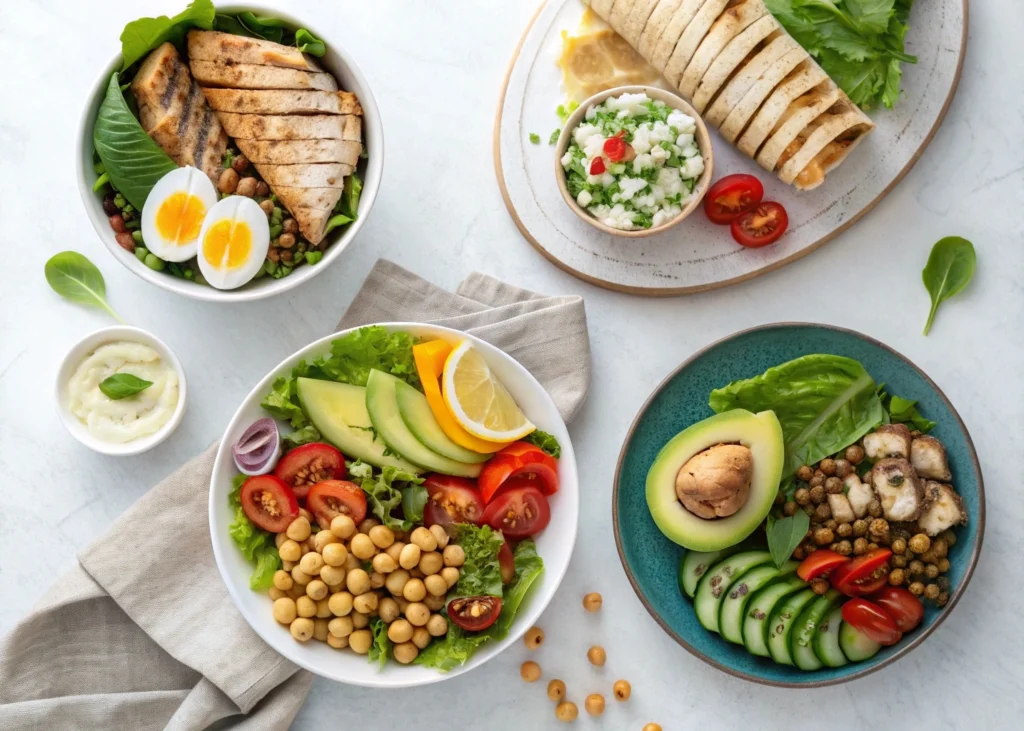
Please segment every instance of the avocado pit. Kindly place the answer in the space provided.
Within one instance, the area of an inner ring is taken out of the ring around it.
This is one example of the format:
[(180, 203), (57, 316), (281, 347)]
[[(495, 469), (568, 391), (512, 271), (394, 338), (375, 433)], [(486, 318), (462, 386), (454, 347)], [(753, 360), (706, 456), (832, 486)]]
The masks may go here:
[(675, 490), (679, 501), (689, 512), (703, 519), (723, 518), (735, 514), (746, 502), (750, 493), (754, 465), (753, 454), (749, 448), (740, 444), (719, 444), (701, 451), (692, 457), (680, 468), (675, 481)]

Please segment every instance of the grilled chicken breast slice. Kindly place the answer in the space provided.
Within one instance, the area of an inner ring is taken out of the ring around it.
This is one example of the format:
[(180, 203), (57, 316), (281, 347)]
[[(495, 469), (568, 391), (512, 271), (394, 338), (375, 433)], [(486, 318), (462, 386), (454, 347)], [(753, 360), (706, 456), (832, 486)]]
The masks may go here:
[(337, 82), (331, 74), (324, 72), (313, 72), (297, 69), (250, 64), (234, 64), (221, 61), (206, 61), (192, 59), (190, 65), (192, 75), (203, 87), (221, 87), (225, 88), (271, 90), (277, 89), (318, 90), (330, 92), (338, 91)]
[(904, 424), (888, 424), (879, 427), (876, 431), (865, 436), (863, 440), (866, 456), (872, 461), (888, 457), (899, 457), (909, 460), (911, 451), (911, 437), (909, 428)]
[(255, 163), (281, 164), (320, 163), (339, 162), (355, 167), (362, 150), (361, 142), (336, 139), (295, 140), (260, 140), (236, 139), (237, 146), (249, 161)]
[(249, 114), (281, 115), (304, 114), (362, 115), (362, 109), (355, 94), (344, 91), (335, 92), (287, 90), (259, 90), (203, 88), (210, 107), (218, 111)]
[(915, 521), (924, 509), (925, 497), (923, 485), (909, 461), (904, 458), (885, 458), (876, 463), (872, 469), (871, 476), (872, 486), (881, 503), (884, 517), (890, 521)]
[(334, 139), (361, 141), (362, 122), (360, 117), (353, 115), (277, 115), (239, 114), (227, 112), (218, 112), (218, 117), (229, 135), (236, 139), (281, 140)]
[(344, 178), (353, 172), (353, 166), (337, 163), (318, 163), (291, 165), (271, 165), (258, 162), (255, 166), (262, 177), (271, 187), (282, 186), (305, 188), (342, 188), (344, 184)]
[(941, 442), (933, 436), (921, 436), (914, 439), (911, 444), (910, 458), (915, 470), (921, 477), (942, 482), (949, 482), (952, 478), (945, 449)]
[(312, 57), (302, 53), (296, 48), (260, 39), (250, 38), (223, 32), (202, 30), (190, 30), (187, 36), (189, 60), (214, 61), (236, 64), (264, 65), (299, 69), (309, 71), (323, 71)]
[(274, 191), (283, 205), (290, 211), (294, 211), (299, 208), (314, 209), (332, 211), (340, 198), (343, 188), (331, 187), (327, 188), (283, 186), (279, 185), (274, 187)]
[(928, 503), (918, 519), (918, 528), (930, 536), (934, 536), (958, 524), (966, 524), (969, 519), (961, 498), (950, 485), (931, 481), (924, 483)]

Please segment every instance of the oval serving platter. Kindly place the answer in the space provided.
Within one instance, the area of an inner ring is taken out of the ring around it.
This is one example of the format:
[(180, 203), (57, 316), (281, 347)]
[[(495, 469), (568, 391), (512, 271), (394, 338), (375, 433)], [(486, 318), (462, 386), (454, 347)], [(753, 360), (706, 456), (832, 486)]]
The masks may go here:
[[(789, 214), (790, 228), (776, 245), (747, 250), (736, 245), (725, 228), (710, 224), (702, 215), (694, 215), (670, 231), (633, 242), (598, 232), (576, 217), (561, 198), (551, 167), (553, 148), (545, 144), (550, 130), (559, 124), (554, 109), (564, 101), (558, 60), (562, 31), (576, 30), (585, 7), (579, 0), (549, 0), (537, 12), (524, 33), (510, 63), (499, 100), (494, 129), (494, 159), (499, 186), (507, 208), (520, 232), (536, 250), (564, 271), (597, 286), (644, 296), (665, 296), (694, 293), (745, 281), (807, 255), (844, 231), (878, 204), (919, 159), (941, 123), (959, 82), (967, 42), (968, 0), (941, 0), (913, 5), (906, 42), (908, 53), (919, 56), (917, 65), (904, 64), (901, 99), (894, 109), (876, 109), (869, 113), (877, 128), (821, 187), (805, 193), (782, 183), (713, 132), (716, 178), (739, 171), (757, 175), (765, 185), (765, 199), (783, 202)], [(530, 133), (539, 133), (542, 144), (530, 144)]]
[[(953, 406), (934, 382), (908, 359), (882, 343), (854, 331), (816, 324), (783, 323), (763, 326), (736, 333), (697, 352), (666, 378), (654, 391), (633, 422), (618, 458), (613, 494), (613, 524), (619, 558), (640, 601), (663, 629), (688, 651), (713, 666), (736, 677), (767, 685), (804, 688), (840, 684), (886, 667), (921, 644), (951, 612), (966, 589), (980, 555), (985, 523), (985, 502), (982, 475), (970, 435)], [(868, 661), (808, 672), (750, 655), (742, 646), (730, 643), (699, 625), (692, 603), (680, 593), (676, 574), (684, 549), (668, 540), (657, 528), (646, 505), (645, 477), (660, 448), (676, 433), (713, 413), (707, 403), (711, 390), (738, 379), (749, 378), (785, 361), (812, 353), (827, 353), (851, 357), (861, 362), (878, 383), (885, 382), (887, 391), (917, 400), (922, 414), (938, 423), (933, 433), (946, 447), (954, 477), (953, 484), (966, 505), (970, 521), (957, 529), (958, 543), (950, 552), (952, 593), (943, 609), (927, 603), (923, 624), (900, 643), (882, 650)]]

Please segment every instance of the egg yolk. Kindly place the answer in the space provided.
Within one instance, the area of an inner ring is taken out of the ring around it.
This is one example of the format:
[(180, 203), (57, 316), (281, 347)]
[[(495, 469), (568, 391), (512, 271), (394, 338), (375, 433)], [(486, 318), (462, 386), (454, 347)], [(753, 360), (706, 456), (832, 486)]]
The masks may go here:
[(210, 227), (203, 242), (203, 257), (211, 264), (220, 269), (234, 269), (241, 266), (248, 260), (252, 247), (252, 231), (246, 222), (227, 219), (218, 222)]
[(206, 207), (200, 198), (182, 191), (174, 193), (162, 202), (157, 212), (155, 221), (158, 232), (165, 240), (177, 245), (183, 245), (191, 242), (198, 238), (206, 212)]

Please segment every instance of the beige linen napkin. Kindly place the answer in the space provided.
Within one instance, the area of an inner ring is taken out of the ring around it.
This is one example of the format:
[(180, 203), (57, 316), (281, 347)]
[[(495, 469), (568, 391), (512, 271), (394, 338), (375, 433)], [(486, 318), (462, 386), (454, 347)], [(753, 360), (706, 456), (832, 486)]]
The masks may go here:
[[(203, 729), (215, 724), (245, 729), (287, 729), (307, 695), (313, 677), (271, 650), (251, 629), (233, 605), (216, 569), (205, 518), (208, 490), (216, 444), (153, 488), (115, 522), (109, 533), (81, 552), (78, 565), (62, 579), (0, 643), (0, 729), (64, 730), (69, 729)], [(472, 333), (509, 353), (533, 373), (551, 394), (566, 422), (574, 416), (586, 397), (590, 375), (590, 352), (582, 297), (544, 297), (474, 272), (451, 294), (392, 263), (379, 260), (340, 323), (339, 329), (383, 321), (428, 321)]]

